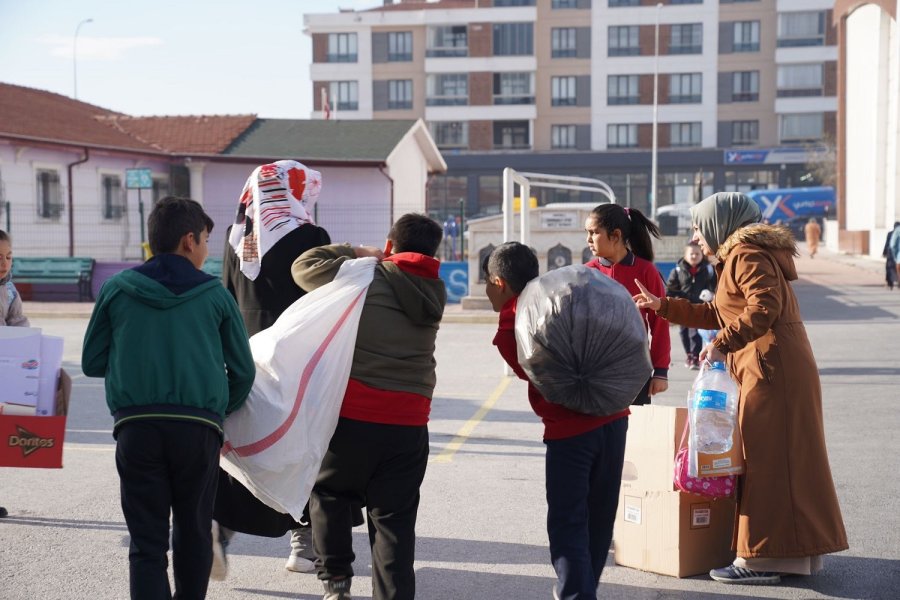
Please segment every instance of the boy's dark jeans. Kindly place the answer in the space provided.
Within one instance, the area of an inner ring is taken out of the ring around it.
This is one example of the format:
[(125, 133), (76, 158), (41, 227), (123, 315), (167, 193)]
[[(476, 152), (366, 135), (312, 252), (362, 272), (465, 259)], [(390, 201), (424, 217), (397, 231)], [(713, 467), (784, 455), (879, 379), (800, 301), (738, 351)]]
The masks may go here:
[(622, 418), (580, 435), (564, 439), (546, 441), (546, 487), (548, 507), (547, 526), (552, 564), (557, 574), (557, 591), (561, 600), (596, 600), (596, 589), (607, 558), (612, 538), (622, 474), (628, 419)]
[[(702, 338), (696, 329), (680, 326), (680, 336), (684, 350), (687, 355), (696, 357), (699, 356), (703, 346), (703, 342)], [(693, 335), (690, 334), (693, 330)]]
[(130, 590), (132, 600), (155, 600), (172, 598), (167, 572), (167, 552), (169, 544), (169, 517), (171, 508), (173, 526), (172, 535), (175, 600), (201, 600), (205, 598), (212, 561), (211, 523), (218, 471), (221, 436), (212, 427), (196, 423), (171, 420), (147, 420), (134, 421), (120, 426), (117, 436), (116, 461), (120, 482), (122, 508), (131, 539), (129, 555), (130, 571)]
[(321, 580), (353, 576), (352, 563), (355, 557), (352, 547), (352, 534), (354, 507), (364, 503), (367, 508), (369, 536), (372, 558), (373, 597), (377, 600), (412, 600), (415, 596), (415, 526), (419, 501), (419, 489), (424, 477), (429, 450), (427, 426), (407, 426), (376, 424), (341, 418), (332, 438), (310, 498), (310, 509), (318, 575)]

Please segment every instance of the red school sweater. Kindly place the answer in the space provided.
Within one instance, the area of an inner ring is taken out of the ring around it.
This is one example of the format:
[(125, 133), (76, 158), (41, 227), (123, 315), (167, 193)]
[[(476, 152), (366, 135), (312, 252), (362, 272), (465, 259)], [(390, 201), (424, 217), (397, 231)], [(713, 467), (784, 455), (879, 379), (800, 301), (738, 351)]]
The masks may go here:
[[(638, 279), (649, 291), (658, 297), (666, 297), (666, 290), (662, 277), (654, 264), (629, 252), (621, 262), (613, 263), (604, 259), (594, 259), (585, 265), (597, 269), (624, 286), (632, 296), (641, 292), (633, 280)], [(671, 348), (669, 322), (648, 309), (641, 309), (641, 313), (650, 338), (650, 356), (654, 370), (653, 377), (666, 379), (671, 360), (670, 355)]]
[(528, 378), (518, 361), (516, 340), (514, 331), (517, 297), (508, 300), (500, 312), (498, 330), (493, 340), (503, 358), (519, 378), (528, 382), (528, 398), (533, 410), (541, 419), (544, 425), (544, 440), (555, 440), (573, 437), (600, 427), (606, 424), (630, 415), (629, 409), (607, 416), (596, 416), (580, 413), (547, 401)]

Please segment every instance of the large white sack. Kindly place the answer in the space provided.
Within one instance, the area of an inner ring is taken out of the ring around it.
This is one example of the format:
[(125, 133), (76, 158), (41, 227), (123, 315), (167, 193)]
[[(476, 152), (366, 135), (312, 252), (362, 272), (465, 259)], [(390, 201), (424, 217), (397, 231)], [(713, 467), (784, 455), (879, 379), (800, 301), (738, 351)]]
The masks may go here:
[(332, 282), (305, 295), (286, 310), (271, 327), (253, 336), (250, 343), (257, 371), (255, 381), (245, 404), (227, 418), (224, 425), (225, 439), (220, 463), (223, 469), (235, 478), (265, 504), (299, 521), (336, 426), (351, 367), (359, 321), (367, 290), (372, 280), (377, 258), (368, 257), (345, 262)]

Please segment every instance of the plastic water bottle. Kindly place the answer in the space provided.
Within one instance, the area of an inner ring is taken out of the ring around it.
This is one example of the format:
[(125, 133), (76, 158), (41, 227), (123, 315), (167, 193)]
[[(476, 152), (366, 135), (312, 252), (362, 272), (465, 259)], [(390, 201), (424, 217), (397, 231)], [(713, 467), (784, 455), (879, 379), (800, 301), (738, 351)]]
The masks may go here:
[(733, 442), (733, 432), (737, 422), (737, 416), (739, 392), (738, 387), (728, 374), (724, 362), (713, 362), (709, 369), (703, 368), (692, 386), (691, 420), (696, 451), (701, 453), (716, 454), (727, 452), (731, 449)]

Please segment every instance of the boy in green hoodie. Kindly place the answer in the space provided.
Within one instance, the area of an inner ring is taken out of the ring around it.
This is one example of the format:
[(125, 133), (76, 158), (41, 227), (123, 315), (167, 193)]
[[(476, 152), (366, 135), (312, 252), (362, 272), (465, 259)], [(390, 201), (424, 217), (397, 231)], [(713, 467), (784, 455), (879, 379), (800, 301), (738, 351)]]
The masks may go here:
[(148, 219), (149, 243), (154, 256), (142, 265), (113, 276), (102, 287), (83, 341), (82, 368), (87, 376), (105, 378), (106, 400), (114, 419), (117, 469), (119, 473), (122, 509), (131, 538), (129, 557), (131, 598), (172, 598), (167, 573), (169, 516), (172, 512), (175, 598), (205, 598), (212, 559), (211, 524), (224, 416), (243, 404), (254, 380), (255, 369), (244, 324), (235, 301), (217, 279), (199, 270), (208, 255), (207, 240), (214, 223), (195, 200), (168, 196), (157, 203)]

